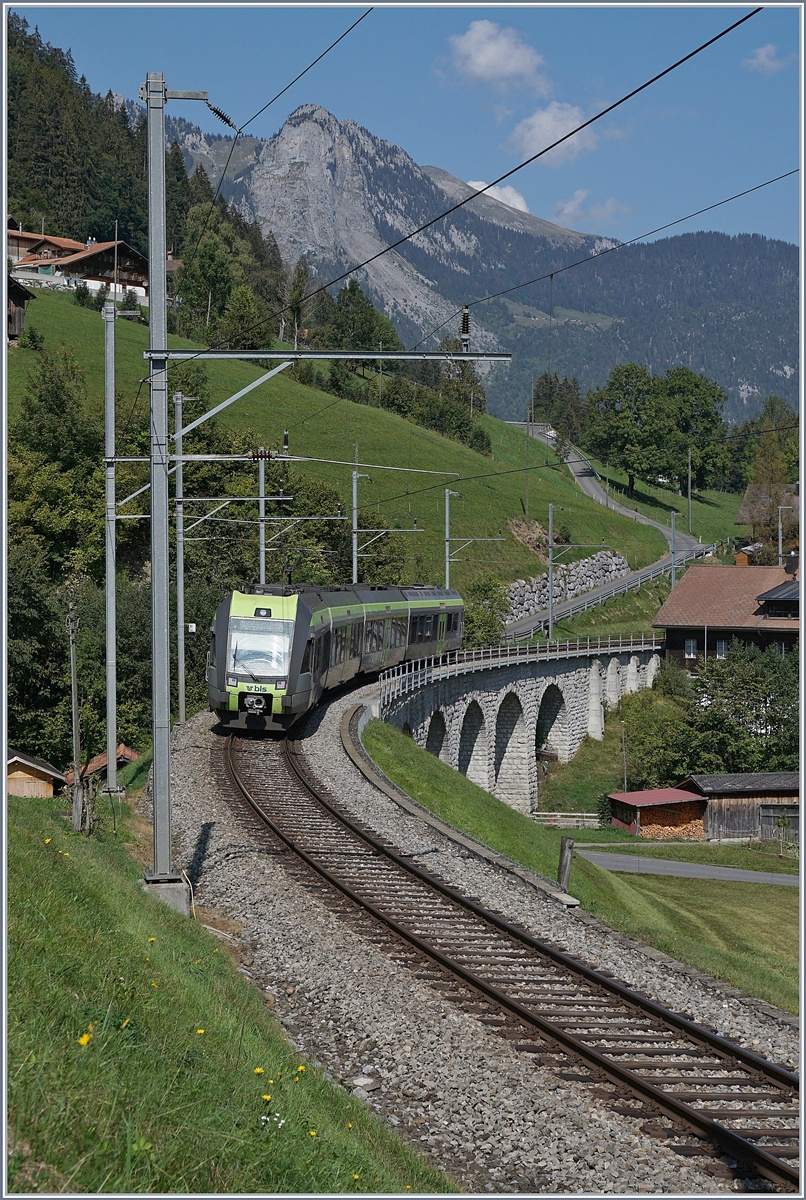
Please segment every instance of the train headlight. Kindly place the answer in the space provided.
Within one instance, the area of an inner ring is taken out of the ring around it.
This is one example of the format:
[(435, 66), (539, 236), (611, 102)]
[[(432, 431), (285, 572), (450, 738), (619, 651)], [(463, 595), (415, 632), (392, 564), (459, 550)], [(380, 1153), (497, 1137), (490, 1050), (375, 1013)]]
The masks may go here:
[(247, 695), (244, 700), (244, 706), (247, 710), (254, 711), (262, 711), (265, 707), (265, 697), (260, 695)]

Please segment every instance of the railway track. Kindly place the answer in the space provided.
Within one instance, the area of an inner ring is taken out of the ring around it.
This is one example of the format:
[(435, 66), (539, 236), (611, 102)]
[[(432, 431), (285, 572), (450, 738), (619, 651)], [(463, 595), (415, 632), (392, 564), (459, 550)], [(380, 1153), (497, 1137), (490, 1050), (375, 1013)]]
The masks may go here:
[(427, 982), (509, 1040), (528, 1058), (594, 1090), (601, 1103), (622, 1114), (644, 1119), (643, 1131), (666, 1140), (680, 1155), (710, 1159), (713, 1168), (745, 1178), (760, 1176), (788, 1189), (799, 1188), (798, 1077), (784, 1067), (768, 1061), (643, 996), (495, 914), (428, 873), (384, 839), (350, 817), (310, 774), (299, 742), (222, 738), (215, 772), (222, 790), (243, 806), (256, 831), (291, 870), (341, 912), (372, 919), (373, 938)]

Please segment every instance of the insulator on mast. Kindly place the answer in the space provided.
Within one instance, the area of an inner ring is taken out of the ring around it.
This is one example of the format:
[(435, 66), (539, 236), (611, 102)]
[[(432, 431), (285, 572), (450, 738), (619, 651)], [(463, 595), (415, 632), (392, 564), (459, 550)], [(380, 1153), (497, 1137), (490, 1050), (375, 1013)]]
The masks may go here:
[(465, 304), (462, 309), (461, 330), (460, 336), (462, 345), (462, 351), (469, 354), (470, 348), (470, 334), (469, 307)]

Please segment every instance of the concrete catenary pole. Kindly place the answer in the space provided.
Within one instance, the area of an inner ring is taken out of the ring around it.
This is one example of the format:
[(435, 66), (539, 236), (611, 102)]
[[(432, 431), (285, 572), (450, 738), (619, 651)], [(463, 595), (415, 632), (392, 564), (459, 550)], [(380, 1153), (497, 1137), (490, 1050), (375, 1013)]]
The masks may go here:
[(445, 489), (445, 589), (450, 589), (450, 497), (452, 493), (450, 489)]
[(359, 474), (357, 470), (353, 470), (352, 475), (352, 581), (355, 585), (358, 581), (358, 486)]
[[(170, 773), (170, 691), (168, 479), (167, 359), (157, 357), (150, 360), (150, 430), (152, 642), (152, 686), (154, 877), (172, 879)], [(149, 349), (153, 352), (167, 349), (165, 162), (165, 109), (166, 91), (163, 73), (148, 73), (143, 96), (147, 109), (149, 255)]]
[(73, 832), (80, 833), (83, 813), (83, 787), (80, 774), (80, 722), (78, 696), (76, 651), (76, 633), (78, 626), (78, 619), (75, 615), (73, 603), (70, 603), (67, 625), (69, 635), (71, 680), (72, 724), (73, 756), (73, 783), (72, 826)]
[(548, 585), (549, 589), (548, 608), (548, 640), (551, 641), (553, 634), (553, 519), (554, 505), (549, 503), (548, 510), (548, 553), (549, 557), (548, 566)]
[(174, 394), (175, 432), (175, 453), (177, 457), (175, 473), (176, 533), (176, 596), (177, 618), (177, 660), (178, 682), (178, 723), (184, 723), (186, 718), (185, 683), (185, 616), (184, 593), (184, 536), (182, 438), (182, 409), (184, 396), (180, 391)]
[(102, 308), (104, 327), (105, 444), (106, 561), (105, 596), (106, 654), (106, 732), (107, 768), (106, 791), (118, 792), (117, 770), (116, 675), (116, 499), (115, 456), (115, 329), (116, 305), (107, 301)]
[(265, 448), (261, 446), (259, 452), (261, 456), (258, 469), (259, 473), (259, 584), (264, 586), (266, 582), (265, 572), (266, 564), (265, 517), (265, 461), (262, 456), (265, 452)]

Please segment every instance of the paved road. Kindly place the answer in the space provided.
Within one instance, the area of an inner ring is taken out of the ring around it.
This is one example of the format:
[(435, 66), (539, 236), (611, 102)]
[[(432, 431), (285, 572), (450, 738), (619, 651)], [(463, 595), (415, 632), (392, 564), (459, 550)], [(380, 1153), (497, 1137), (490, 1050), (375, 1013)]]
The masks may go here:
[(686, 878), (700, 878), (739, 882), (747, 882), (799, 887), (799, 876), (773, 872), (721, 867), (712, 865), (642, 857), (633, 855), (610, 852), (597, 852), (575, 849), (576, 853), (598, 866), (613, 871), (671, 876)]
[[(671, 548), (671, 527), (646, 517), (618, 503), (606, 494), (590, 463), (576, 448), (572, 447), (572, 452), (566, 463), (575, 481), (585, 495), (619, 514), (660, 530)], [(670, 551), (649, 568), (629, 573), (615, 581), (621, 585), (638, 585), (656, 574), (659, 568), (668, 569), (672, 566), (672, 555)], [(554, 604), (553, 621), (559, 621), (568, 616), (572, 607), (584, 598), (590, 601), (609, 594), (613, 586), (611, 582), (573, 599)], [(525, 636), (548, 620), (548, 610), (508, 623), (506, 627), (508, 635), (518, 637)], [(698, 539), (676, 529), (675, 538), (675, 558), (679, 561), (686, 553), (702, 548)], [(534, 431), (532, 437), (554, 448), (554, 440)], [(525, 431), (526, 425), (509, 422)]]

